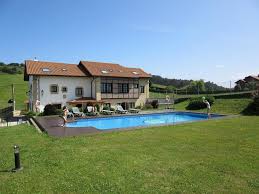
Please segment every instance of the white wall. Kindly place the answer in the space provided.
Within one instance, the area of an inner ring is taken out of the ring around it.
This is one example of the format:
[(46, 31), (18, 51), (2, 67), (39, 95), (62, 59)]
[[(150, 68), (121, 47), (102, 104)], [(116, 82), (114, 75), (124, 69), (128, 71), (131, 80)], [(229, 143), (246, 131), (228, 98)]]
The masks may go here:
[[(66, 105), (66, 102), (77, 98), (81, 98), (75, 95), (75, 88), (78, 87), (82, 87), (84, 92), (83, 97), (91, 97), (91, 82), (92, 78), (82, 77), (76, 77), (46, 76), (40, 76), (39, 79), (39, 90), (40, 104), (46, 106), (44, 105), (51, 104), (62, 104), (62, 106)], [(50, 85), (52, 85), (53, 84), (57, 84), (59, 88), (59, 90), (57, 94), (52, 94), (50, 91)], [(67, 87), (67, 92), (65, 93), (62, 92), (62, 86)], [(41, 93), (42, 89), (44, 91), (43, 96)], [(66, 98), (63, 98), (63, 95), (66, 95)]]

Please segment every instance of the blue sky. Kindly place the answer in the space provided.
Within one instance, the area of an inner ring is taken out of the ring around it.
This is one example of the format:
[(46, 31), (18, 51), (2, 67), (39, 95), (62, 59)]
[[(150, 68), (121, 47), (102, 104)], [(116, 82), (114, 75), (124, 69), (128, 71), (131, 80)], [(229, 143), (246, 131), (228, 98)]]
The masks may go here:
[(153, 74), (158, 74), (170, 78), (193, 79), (201, 79), (210, 80), (220, 84), (227, 83), (231, 80), (235, 80), (249, 74), (259, 74), (259, 0), (253, 0), (172, 0), (61, 0), (0, 0), (0, 61), (7, 62), (19, 62), (36, 57), (40, 60), (77, 63), (81, 60), (88, 60), (119, 63), (126, 66), (140, 67)]

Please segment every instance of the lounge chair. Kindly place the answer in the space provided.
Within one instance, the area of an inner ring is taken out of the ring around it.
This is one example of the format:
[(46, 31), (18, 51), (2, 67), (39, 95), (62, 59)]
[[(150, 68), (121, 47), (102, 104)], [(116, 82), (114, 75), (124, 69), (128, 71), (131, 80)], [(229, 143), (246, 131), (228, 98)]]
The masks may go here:
[(130, 110), (129, 108), (129, 112), (132, 113), (139, 113), (140, 111), (140, 109), (131, 108)]
[(116, 112), (120, 114), (127, 114), (128, 112), (126, 109), (125, 111), (121, 105), (117, 105), (116, 108)]
[(106, 115), (110, 115), (116, 113), (114, 111), (108, 110), (102, 110), (101, 113)]
[(82, 112), (81, 113), (78, 107), (72, 107), (72, 111), (75, 117), (76, 116), (80, 116), (81, 117), (86, 115)]
[(74, 119), (74, 116), (73, 111), (72, 113), (70, 109), (68, 113), (67, 112), (67, 117), (73, 117)]

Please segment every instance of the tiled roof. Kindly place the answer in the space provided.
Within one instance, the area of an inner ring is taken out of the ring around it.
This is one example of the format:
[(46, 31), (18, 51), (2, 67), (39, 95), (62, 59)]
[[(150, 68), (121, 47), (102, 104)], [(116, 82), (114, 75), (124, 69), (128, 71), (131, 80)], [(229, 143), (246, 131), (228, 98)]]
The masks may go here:
[(71, 64), (52, 62), (48, 62), (29, 60), (25, 60), (25, 77), (29, 75), (34, 75), (57, 76), (73, 76), (82, 77), (86, 76), (109, 77), (116, 77), (139, 78), (149, 78), (152, 76), (139, 68), (130, 68), (124, 67), (118, 64), (110, 63), (94, 62), (84, 61), (80, 61), (79, 65), (75, 64)]
[(248, 78), (252, 78), (259, 81), (259, 76), (255, 76), (252, 75), (245, 77), (244, 81), (245, 79), (245, 82)]
[(85, 76), (87, 75), (81, 70), (80, 69), (78, 65), (74, 64), (69, 64), (53, 62), (46, 62), (40, 61), (26, 60), (25, 63), (25, 71), (27, 75), (38, 75), (57, 76), (74, 76), (78, 77)]
[(122, 66), (118, 64), (110, 63), (96, 62), (84, 61), (80, 61), (80, 65), (82, 65), (92, 76), (103, 77), (118, 77), (137, 78), (149, 78), (152, 76), (141, 69), (139, 68), (129, 68)]
[(259, 80), (259, 77), (257, 76), (250, 76), (253, 78), (257, 80)]

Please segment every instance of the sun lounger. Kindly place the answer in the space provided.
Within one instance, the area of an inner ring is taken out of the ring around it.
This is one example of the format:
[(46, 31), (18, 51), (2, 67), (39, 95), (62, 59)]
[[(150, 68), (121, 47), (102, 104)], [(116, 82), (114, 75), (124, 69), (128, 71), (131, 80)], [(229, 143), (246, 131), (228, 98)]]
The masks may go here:
[(114, 111), (106, 110), (105, 110), (100, 111), (104, 114), (109, 115), (116, 113)]
[(127, 114), (128, 112), (126, 109), (125, 111), (121, 105), (117, 105), (116, 108), (116, 112), (120, 114)]
[(72, 111), (75, 117), (76, 116), (80, 116), (81, 117), (86, 115), (82, 112), (81, 113), (78, 107), (72, 107)]
[(140, 109), (136, 109), (133, 108), (129, 109), (129, 112), (132, 113), (139, 113), (140, 111)]
[(74, 116), (73, 112), (68, 111), (70, 112), (67, 113), (67, 117), (74, 117)]

